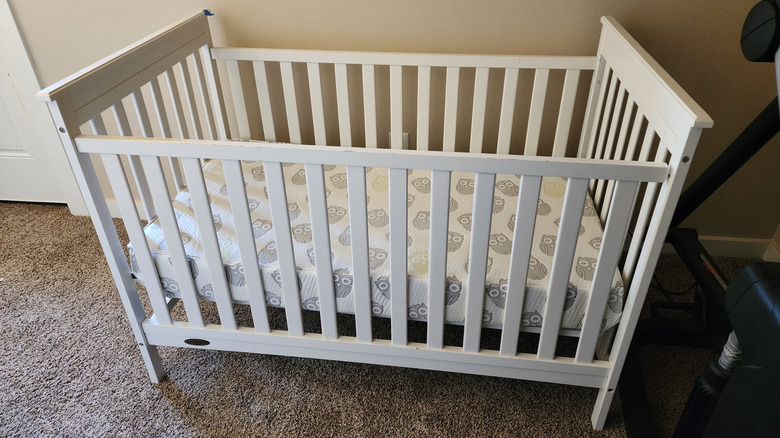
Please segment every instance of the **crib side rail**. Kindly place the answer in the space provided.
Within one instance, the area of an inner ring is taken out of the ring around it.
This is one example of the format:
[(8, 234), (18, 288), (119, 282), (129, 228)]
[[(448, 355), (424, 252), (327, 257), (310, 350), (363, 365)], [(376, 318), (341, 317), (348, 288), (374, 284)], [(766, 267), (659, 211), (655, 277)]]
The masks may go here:
[(587, 88), (579, 85), (596, 66), (595, 57), (575, 56), (566, 57), (355, 52), (269, 49), (213, 48), (212, 56), (225, 61), (236, 112), (237, 138), (287, 141), (291, 143), (378, 148), (459, 151), (507, 154), (575, 156), (577, 127)]

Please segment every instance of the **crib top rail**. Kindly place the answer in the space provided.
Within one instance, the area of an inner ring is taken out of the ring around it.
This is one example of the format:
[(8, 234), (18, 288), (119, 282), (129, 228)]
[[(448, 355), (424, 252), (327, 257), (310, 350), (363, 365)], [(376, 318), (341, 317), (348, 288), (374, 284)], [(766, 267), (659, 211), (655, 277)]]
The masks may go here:
[(664, 182), (668, 173), (668, 164), (652, 162), (622, 162), (576, 158), (498, 155), (478, 155), (453, 152), (353, 148), (335, 148), (326, 146), (300, 145), (254, 141), (231, 141), (156, 139), (152, 140), (143, 138), (81, 135), (74, 138), (79, 152), (88, 153), (186, 158), (191, 157), (231, 160), (287, 162), (310, 164), (434, 170), (502, 174), (516, 174), (540, 176), (558, 176), (568, 178), (600, 178), (614, 180), (645, 182)]
[(205, 45), (211, 45), (211, 38), (206, 15), (203, 11), (199, 11), (110, 55), (42, 90), (37, 95), (38, 99), (49, 102), (66, 98), (79, 123), (83, 123), (151, 80), (187, 56)]

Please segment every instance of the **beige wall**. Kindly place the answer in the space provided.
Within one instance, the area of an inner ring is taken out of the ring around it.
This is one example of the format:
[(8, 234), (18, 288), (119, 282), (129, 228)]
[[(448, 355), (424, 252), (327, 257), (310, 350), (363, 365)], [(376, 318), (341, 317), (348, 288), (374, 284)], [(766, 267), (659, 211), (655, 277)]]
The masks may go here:
[[(225, 45), (390, 51), (578, 55), (596, 53), (601, 15), (614, 15), (715, 120), (715, 128), (704, 133), (690, 175), (696, 177), (776, 94), (772, 64), (748, 63), (740, 54), (739, 37), (744, 17), (757, 0), (657, 1), (593, 0), (588, 1), (472, 0), (445, 1), (441, 0), (261, 1), (215, 0), (209, 2), (175, 0), (130, 2), (89, 0), (11, 0), (17, 19), (42, 83), (49, 84), (192, 11), (209, 6), (217, 15), (213, 21), (215, 43)], [(774, 140), (710, 199), (684, 224), (697, 227), (702, 235), (771, 239), (780, 221), (780, 140)]]

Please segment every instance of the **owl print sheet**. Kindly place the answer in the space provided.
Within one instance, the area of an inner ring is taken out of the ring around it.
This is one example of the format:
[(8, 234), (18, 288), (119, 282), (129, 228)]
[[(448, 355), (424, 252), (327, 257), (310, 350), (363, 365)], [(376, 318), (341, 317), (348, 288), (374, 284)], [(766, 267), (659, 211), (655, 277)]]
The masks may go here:
[[(374, 316), (390, 317), (388, 171), (384, 168), (366, 168), (371, 291), (354, 291), (352, 285), (351, 241), (346, 167), (324, 165), (334, 287), (338, 313), (354, 313), (354, 293), (370, 293)], [(483, 315), (484, 327), (501, 327), (508, 290), (507, 286), (520, 178), (516, 175), (497, 175), (494, 193)], [(566, 179), (546, 177), (541, 184), (522, 320), (524, 327), (541, 327), (566, 185)], [(447, 247), (446, 322), (460, 324), (464, 321), (475, 174), (452, 172)], [(427, 296), (428, 288), (431, 174), (425, 170), (408, 170), (408, 318), (425, 321), (428, 308)], [(305, 310), (319, 310), (313, 243), (304, 165), (285, 163), (283, 167), (301, 301)], [(242, 166), (267, 305), (279, 307), (284, 305), (274, 231), (262, 162), (243, 162)], [(570, 279), (567, 290), (548, 292), (566, 294), (562, 329), (580, 329), (591, 285), (603, 231), (590, 198), (586, 202)], [(236, 303), (249, 303), (248, 294), (221, 161), (212, 160), (205, 163), (203, 170), (231, 294)], [(185, 189), (174, 198), (173, 204), (195, 285), (201, 299), (213, 300), (213, 289), (189, 194)], [(178, 285), (161, 227), (156, 219), (144, 228), (164, 289), (169, 296), (179, 296)], [(606, 329), (619, 322), (623, 300), (623, 284), (616, 271), (602, 328)], [(131, 269), (140, 282), (144, 280), (131, 248)]]

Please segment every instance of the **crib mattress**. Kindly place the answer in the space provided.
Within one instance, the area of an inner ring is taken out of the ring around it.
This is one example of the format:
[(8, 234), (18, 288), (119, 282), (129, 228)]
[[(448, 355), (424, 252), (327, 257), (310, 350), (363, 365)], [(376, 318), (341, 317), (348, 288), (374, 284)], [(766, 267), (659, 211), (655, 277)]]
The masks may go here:
[[(500, 327), (503, 320), (519, 183), (519, 175), (497, 175), (494, 197), (483, 318), (485, 327)], [(563, 178), (546, 177), (543, 181), (538, 206), (522, 321), (524, 328), (541, 326), (566, 184)], [(450, 215), (447, 250), (446, 323), (462, 324), (464, 320), (474, 183), (474, 174), (453, 172), (451, 179)], [(427, 313), (427, 289), (430, 201), (430, 171), (410, 169), (408, 205), (408, 317), (414, 320), (425, 320)], [(366, 168), (372, 310), (375, 316), (390, 317), (388, 181), (387, 169)], [(347, 191), (346, 169), (342, 166), (324, 166), (337, 311), (341, 313), (354, 313)], [(304, 165), (287, 163), (283, 166), (301, 298), (304, 309), (319, 309)], [(269, 306), (283, 307), (283, 299), (273, 229), (263, 166), (261, 162), (243, 162), (242, 165), (267, 302)], [(565, 301), (562, 329), (577, 329), (581, 327), (603, 231), (590, 197), (586, 202)], [(205, 162), (203, 169), (232, 298), (236, 303), (249, 303), (221, 160)], [(213, 290), (188, 190), (184, 189), (172, 201), (198, 294), (202, 299), (213, 300)], [(161, 227), (155, 218), (144, 228), (166, 295), (179, 297), (179, 290)], [(623, 282), (616, 271), (602, 328), (606, 329), (619, 322), (623, 301)], [(142, 283), (142, 277), (131, 249), (131, 270)]]

